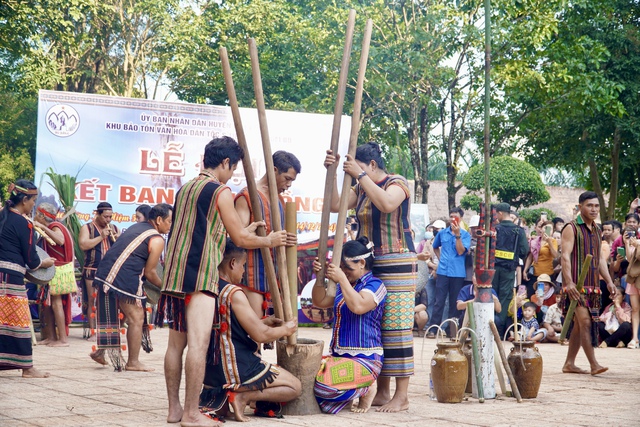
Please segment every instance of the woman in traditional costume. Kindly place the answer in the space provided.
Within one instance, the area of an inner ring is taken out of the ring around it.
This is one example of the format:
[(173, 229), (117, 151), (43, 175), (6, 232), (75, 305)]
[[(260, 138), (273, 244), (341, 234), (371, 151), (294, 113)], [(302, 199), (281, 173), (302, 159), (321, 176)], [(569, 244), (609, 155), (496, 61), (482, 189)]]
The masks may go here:
[[(359, 183), (350, 189), (347, 208), (356, 210), (356, 219), (358, 223), (358, 236), (368, 236), (374, 244), (373, 275), (383, 281), (388, 293), (382, 325), (382, 339), (384, 350), (384, 365), (378, 381), (377, 393), (372, 405), (381, 406), (378, 410), (382, 412), (396, 412), (409, 409), (408, 392), (409, 378), (414, 374), (413, 333), (414, 300), (417, 275), (417, 259), (411, 232), (410, 215), (411, 197), (407, 179), (401, 176), (387, 173), (379, 145), (371, 142), (357, 147), (355, 158), (347, 155), (343, 167), (346, 179), (356, 178)], [(326, 168), (337, 161), (338, 157), (329, 150), (325, 159)], [(331, 206), (334, 213), (339, 207), (338, 191), (335, 187)], [(390, 377), (396, 377), (396, 386), (393, 398), (390, 393)]]
[[(373, 276), (371, 269), (374, 261), (373, 252), (373, 244), (365, 237), (361, 237), (356, 240), (344, 243), (340, 268), (330, 264), (327, 267), (326, 277), (338, 284), (335, 296), (329, 295), (322, 282), (313, 287), (312, 296), (314, 306), (321, 308), (333, 307), (335, 315), (332, 337), (330, 346), (331, 355), (324, 358), (315, 383), (314, 392), (322, 412), (336, 414), (349, 403), (359, 398), (358, 406), (351, 409), (355, 412), (365, 412), (370, 408), (375, 392), (375, 383), (382, 369), (383, 361), (383, 354), (381, 324), (387, 291), (381, 280)], [(318, 272), (321, 267), (320, 262), (314, 261), (314, 271)]]
[(9, 197), (0, 213), (0, 370), (22, 369), (22, 376), (29, 378), (42, 378), (50, 375), (34, 368), (33, 363), (28, 300), (24, 280), (26, 269), (48, 268), (54, 265), (54, 258), (40, 259), (36, 251), (36, 241), (32, 223), (25, 218), (33, 210), (38, 193), (36, 186), (28, 180), (19, 180), (9, 186)]

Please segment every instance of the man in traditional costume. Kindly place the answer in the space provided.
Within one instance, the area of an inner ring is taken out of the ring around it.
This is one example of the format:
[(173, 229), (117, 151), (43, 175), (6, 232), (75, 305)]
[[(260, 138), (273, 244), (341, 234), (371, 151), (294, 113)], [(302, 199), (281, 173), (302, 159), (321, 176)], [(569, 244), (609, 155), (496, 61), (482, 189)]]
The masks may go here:
[(71, 294), (77, 290), (74, 268), (74, 252), (73, 239), (70, 232), (62, 223), (58, 222), (56, 216), (57, 210), (51, 203), (41, 203), (36, 210), (34, 221), (42, 225), (41, 229), (47, 235), (41, 239), (40, 243), (47, 254), (55, 259), (56, 272), (53, 278), (48, 285), (44, 286), (41, 292), (45, 323), (46, 337), (41, 343), (54, 347), (68, 347), (68, 326), (71, 321)]
[[(144, 332), (148, 341), (148, 326), (145, 330), (146, 320), (145, 308), (146, 296), (143, 290), (142, 275), (151, 283), (160, 288), (162, 281), (157, 273), (156, 269), (165, 245), (162, 235), (168, 233), (172, 222), (172, 207), (164, 202), (151, 208), (148, 221), (134, 224), (115, 243), (102, 260), (95, 275), (94, 286), (96, 294), (97, 348), (90, 355), (97, 363), (106, 364), (103, 351), (108, 350), (110, 358), (116, 370), (145, 371), (153, 371), (138, 361)], [(126, 365), (122, 365), (119, 321), (125, 318), (127, 325), (128, 360)]]
[(78, 238), (78, 243), (80, 247), (85, 253), (85, 257), (82, 276), (85, 286), (83, 290), (83, 313), (89, 329), (85, 334), (87, 338), (91, 338), (95, 332), (95, 319), (90, 316), (91, 309), (95, 304), (93, 293), (93, 281), (100, 262), (106, 253), (116, 240), (119, 234), (118, 228), (114, 225), (110, 225), (112, 218), (113, 212), (111, 204), (107, 202), (102, 202), (97, 205), (94, 218), (91, 222), (84, 225), (81, 229)]
[[(597, 335), (597, 328), (592, 328), (592, 318), (598, 318), (601, 301), (601, 293), (599, 283), (599, 275), (605, 280), (611, 296), (615, 296), (616, 290), (609, 273), (606, 260), (609, 254), (601, 252), (601, 233), (595, 221), (601, 211), (597, 193), (588, 190), (579, 196), (579, 216), (565, 226), (562, 233), (562, 262), (563, 288), (559, 305), (562, 309), (565, 319), (571, 300), (578, 302), (572, 321), (573, 327), (569, 341), (569, 347), (565, 363), (562, 369), (563, 373), (572, 373), (597, 375), (608, 370), (597, 362), (594, 352), (594, 343), (598, 336), (592, 337), (592, 330)], [(580, 292), (576, 286), (585, 259), (588, 254), (593, 256), (584, 283), (584, 289)], [(578, 351), (582, 347), (590, 364), (590, 372), (579, 368), (574, 364)]]
[(235, 283), (239, 283), (243, 277), (247, 255), (246, 251), (227, 240), (223, 259), (218, 268), (219, 274), (218, 320), (214, 325), (211, 337), (203, 388), (200, 397), (200, 404), (205, 411), (211, 411), (218, 415), (223, 415), (231, 403), (236, 421), (250, 421), (243, 414), (248, 401), (256, 401), (256, 412), (268, 416), (270, 404), (275, 415), (280, 408), (280, 403), (289, 401), (298, 397), (302, 393), (300, 380), (287, 371), (263, 360), (260, 356), (260, 343), (271, 342), (294, 333), (297, 327), (294, 321), (284, 322), (271, 316), (263, 319), (252, 310), (248, 298)]
[[(164, 369), (169, 403), (167, 422), (180, 422), (183, 427), (217, 425), (214, 421), (200, 413), (198, 404), (205, 368), (204, 361), (210, 341), (211, 327), (216, 309), (216, 297), (218, 290), (218, 266), (223, 256), (227, 232), (237, 245), (246, 248), (274, 247), (284, 245), (287, 240), (285, 231), (273, 232), (264, 238), (255, 234), (256, 227), (265, 223), (254, 223), (245, 229), (234, 207), (233, 194), (225, 184), (232, 176), (239, 161), (243, 159), (245, 153), (235, 140), (229, 137), (221, 137), (212, 140), (206, 145), (203, 158), (203, 168), (199, 175), (183, 186), (177, 193), (174, 208), (174, 220), (169, 236), (165, 259), (165, 274), (163, 279), (162, 294), (158, 303), (156, 325), (162, 327), (166, 318), (170, 329)], [(184, 410), (180, 403), (179, 393), (182, 370), (183, 353), (188, 344), (185, 362), (185, 397)]]
[(26, 269), (48, 268), (54, 265), (54, 258), (40, 259), (36, 251), (35, 238), (32, 224), (25, 217), (33, 210), (38, 193), (36, 186), (28, 180), (19, 180), (9, 186), (9, 197), (0, 213), (0, 370), (22, 369), (22, 377), (39, 378), (49, 377), (48, 373), (40, 371), (33, 367), (32, 347), (30, 326), (31, 321), (24, 279)]
[[(246, 272), (241, 284), (254, 311), (261, 317), (265, 316), (270, 300), (270, 295), (261, 250), (248, 250)], [(277, 189), (279, 196), (279, 207), (281, 223), (281, 229), (284, 229), (284, 201), (281, 195), (289, 189), (301, 171), (301, 164), (294, 154), (284, 151), (277, 151), (272, 155), (274, 166)], [(266, 234), (273, 230), (267, 173), (257, 182), (258, 198), (260, 204), (259, 208), (266, 225)], [(236, 195), (235, 202), (235, 207), (245, 227), (255, 221), (255, 217), (247, 186)], [(288, 237), (287, 245), (295, 245), (297, 241), (296, 235), (292, 233)], [(271, 251), (272, 259), (275, 259), (275, 252)]]

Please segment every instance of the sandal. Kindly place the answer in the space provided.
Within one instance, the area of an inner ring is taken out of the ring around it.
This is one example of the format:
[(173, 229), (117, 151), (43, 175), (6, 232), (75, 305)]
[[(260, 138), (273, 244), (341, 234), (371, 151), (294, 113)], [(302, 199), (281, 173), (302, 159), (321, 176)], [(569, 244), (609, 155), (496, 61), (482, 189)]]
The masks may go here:
[(634, 340), (632, 340), (628, 343), (627, 348), (631, 349), (635, 349), (639, 348), (639, 346), (638, 341)]

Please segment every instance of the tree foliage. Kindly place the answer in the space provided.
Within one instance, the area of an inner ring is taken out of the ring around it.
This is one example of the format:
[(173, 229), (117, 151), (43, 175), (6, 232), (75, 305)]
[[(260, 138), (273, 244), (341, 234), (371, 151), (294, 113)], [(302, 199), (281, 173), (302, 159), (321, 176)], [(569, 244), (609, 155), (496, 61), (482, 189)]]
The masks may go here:
[[(508, 203), (513, 207), (517, 209), (541, 203), (549, 200), (550, 196), (543, 183), (537, 170), (532, 166), (524, 161), (508, 156), (497, 156), (492, 159), (490, 170), (491, 193), (497, 197), (498, 201)], [(468, 171), (463, 182), (466, 188), (473, 192), (479, 192), (484, 190), (484, 164), (478, 164)]]

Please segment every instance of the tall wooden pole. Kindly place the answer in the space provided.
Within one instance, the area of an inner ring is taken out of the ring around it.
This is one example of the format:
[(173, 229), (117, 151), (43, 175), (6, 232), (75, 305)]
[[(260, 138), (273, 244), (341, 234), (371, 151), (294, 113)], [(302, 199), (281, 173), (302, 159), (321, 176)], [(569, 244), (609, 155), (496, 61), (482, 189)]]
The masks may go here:
[[(286, 247), (286, 255), (287, 267), (290, 290), (290, 295), (293, 318), (297, 324), (298, 314), (297, 304), (298, 288), (297, 261), (297, 245)], [(297, 219), (296, 202), (287, 202), (285, 205), (285, 228), (288, 233), (297, 233)]]
[[(263, 221), (262, 215), (256, 182), (245, 134), (243, 128), (229, 61), (226, 48), (222, 46), (219, 51), (227, 93), (231, 109), (238, 142), (244, 151), (245, 157), (242, 162), (250, 198), (251, 207), (255, 222)], [(281, 319), (285, 318), (284, 317), (280, 293), (277, 283), (275, 268), (269, 248), (261, 248), (260, 250), (264, 264), (266, 278), (273, 301), (275, 316)], [(259, 227), (256, 232), (261, 236), (266, 236), (266, 231), (264, 227)]]
[[(362, 46), (356, 89), (354, 103), (354, 109), (351, 124), (351, 128), (348, 154), (355, 158), (358, 136), (360, 125), (360, 120), (363, 89), (367, 64), (372, 31), (372, 21), (370, 18), (366, 23)], [(341, 195), (333, 249), (332, 265), (339, 266), (340, 262), (343, 244), (343, 235), (345, 227), (348, 205), (348, 201), (351, 189), (351, 177), (345, 173)], [(335, 283), (329, 280), (329, 285), (327, 289), (328, 294), (335, 294)]]
[[(332, 132), (330, 143), (330, 148), (335, 155), (338, 151), (340, 131), (349, 66), (349, 62), (351, 53), (355, 23), (356, 14), (355, 10), (351, 9), (348, 18), (343, 55), (340, 71), (337, 96), (334, 111)], [(337, 162), (327, 168), (325, 183), (319, 240), (317, 253), (319, 260), (323, 267), (316, 275), (316, 281), (323, 284), (325, 275), (324, 268), (326, 260), (328, 241), (331, 202), (333, 195), (333, 190), (338, 164)], [(338, 240), (338, 229), (336, 227), (335, 240)]]
[[(252, 68), (252, 74), (256, 99), (263, 150), (269, 190), (269, 196), (271, 208), (272, 228), (273, 231), (282, 231), (282, 219), (279, 207), (279, 200), (267, 122), (266, 115), (266, 110), (263, 93), (257, 47), (254, 39), (250, 38), (248, 41)], [(277, 272), (281, 287), (284, 316), (284, 320), (288, 321), (292, 319), (292, 308), (291, 306), (289, 282), (287, 273), (286, 252), (284, 246), (278, 246), (276, 250), (277, 264), (278, 268)], [(289, 345), (296, 345), (296, 336), (292, 335), (286, 338)]]

